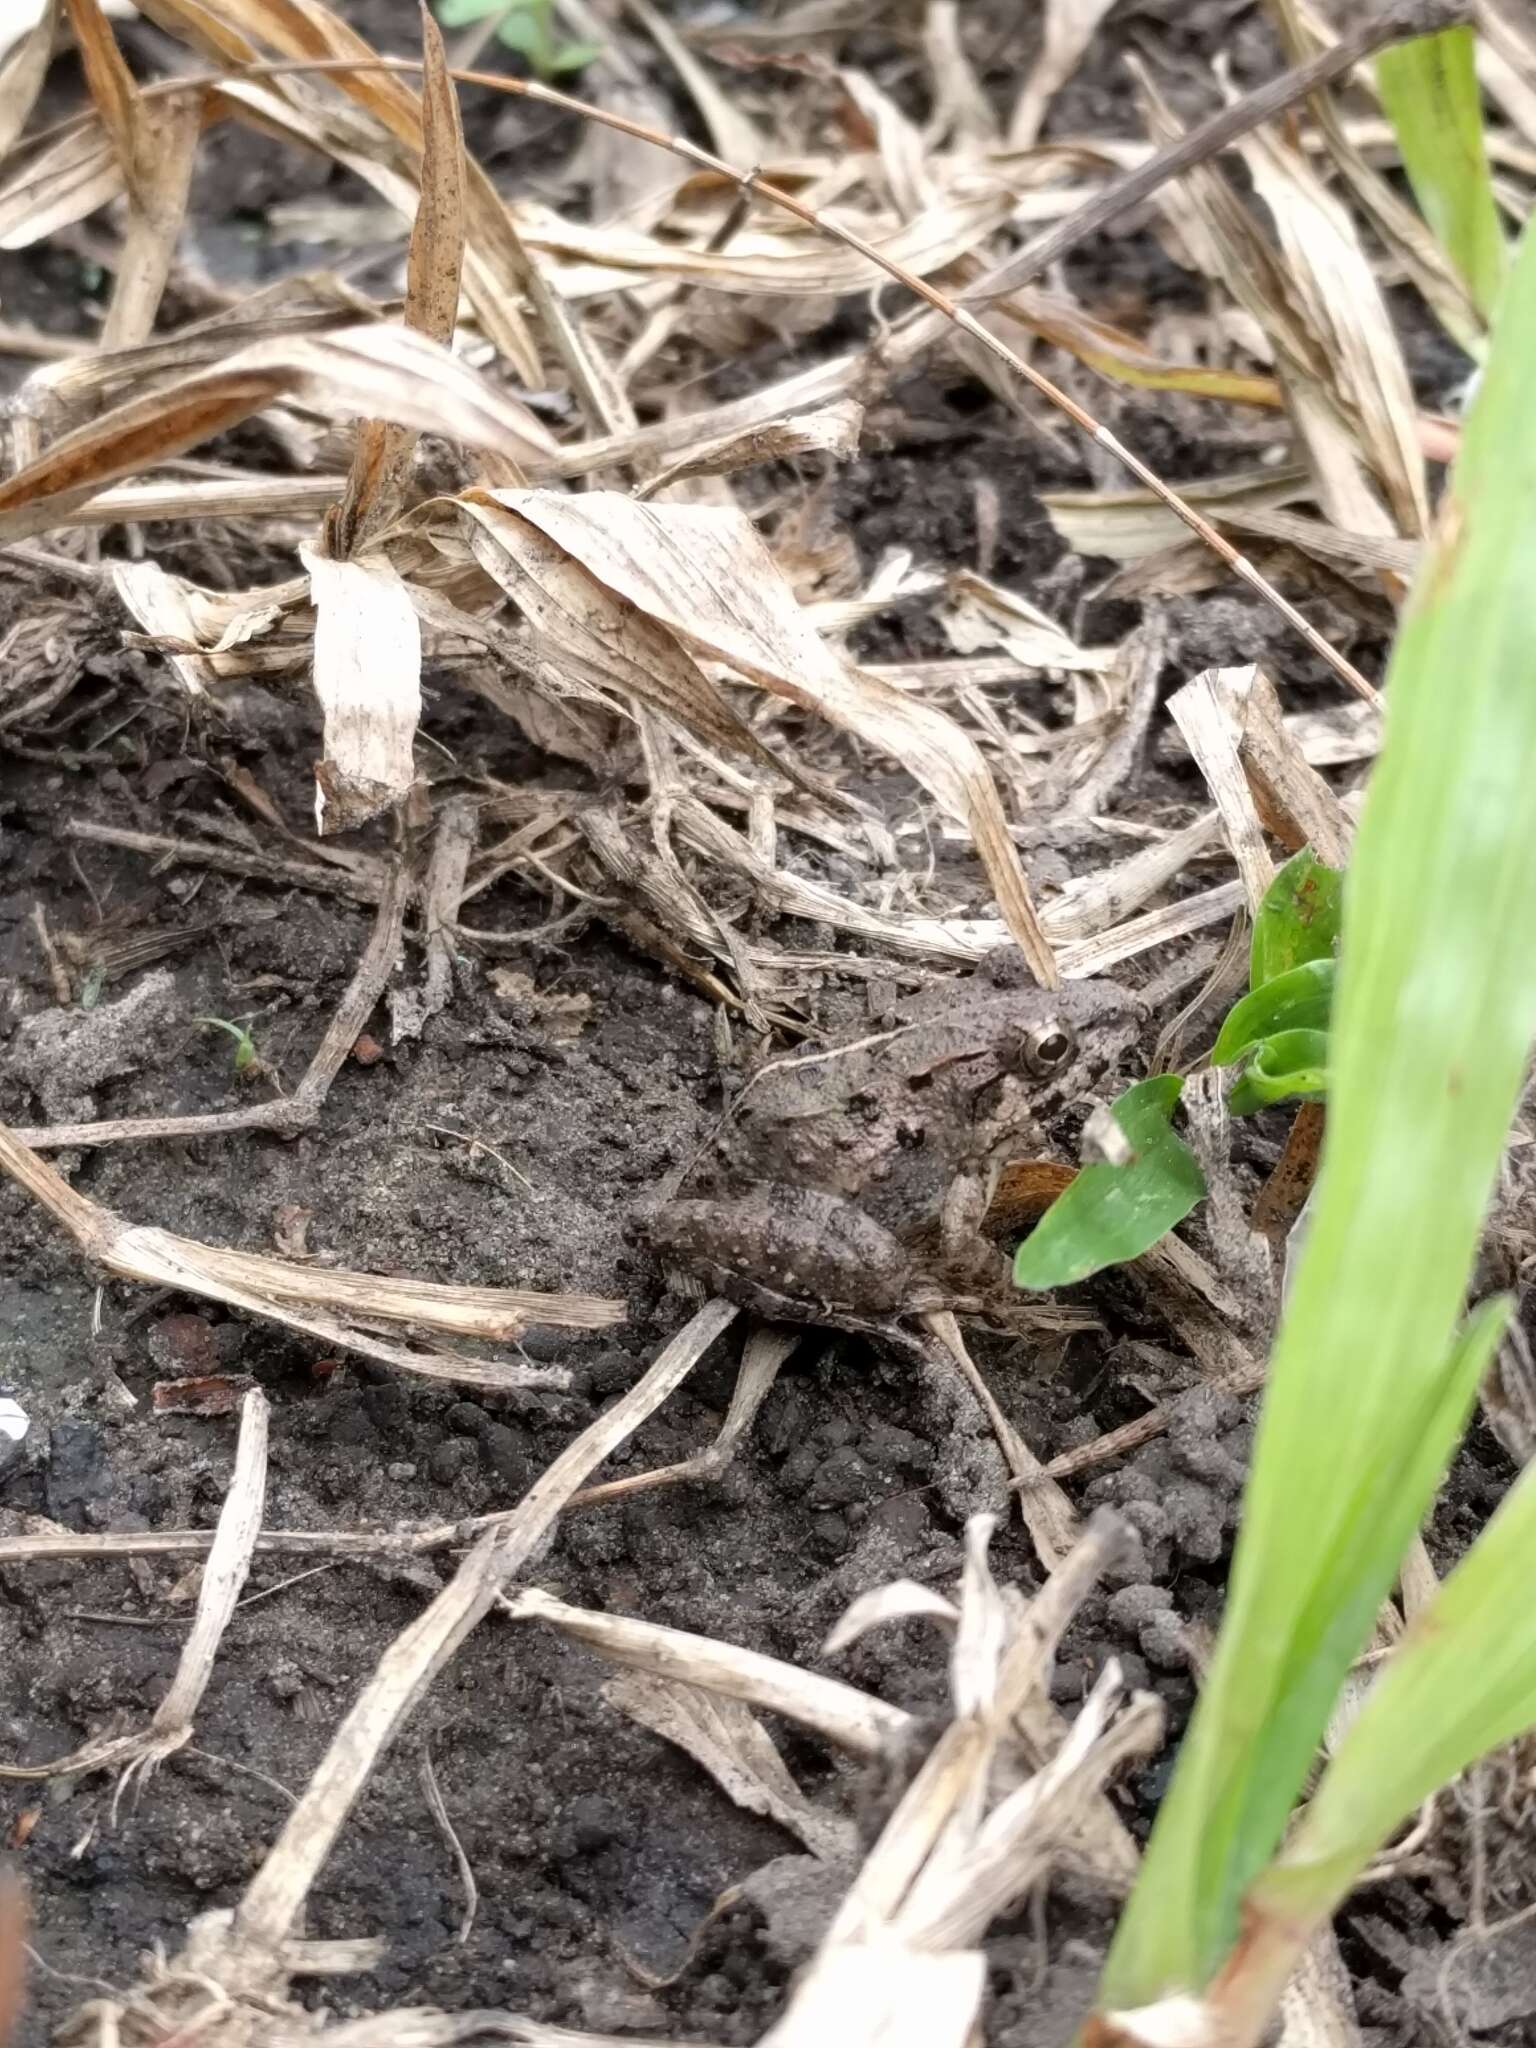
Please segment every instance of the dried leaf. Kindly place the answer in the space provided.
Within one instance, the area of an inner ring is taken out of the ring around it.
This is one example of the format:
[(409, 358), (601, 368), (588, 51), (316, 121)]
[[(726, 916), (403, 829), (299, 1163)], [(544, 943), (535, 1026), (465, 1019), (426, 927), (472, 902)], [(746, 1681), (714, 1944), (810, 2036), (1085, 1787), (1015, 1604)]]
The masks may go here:
[(789, 461), (811, 453), (830, 455), (834, 460), (848, 460), (857, 454), (864, 415), (863, 406), (849, 397), (812, 412), (755, 425), (703, 442), (652, 477), (633, 494), (642, 501), (652, 498), (671, 485), (691, 477), (727, 475), (767, 461)]
[(421, 710), (419, 621), (408, 590), (388, 560), (380, 554), (336, 561), (305, 548), (299, 551), (310, 576), (316, 614), (313, 676), (315, 692), (323, 709), (325, 758), (315, 768), (317, 826), (322, 834), (350, 829), (404, 798), (415, 779), (413, 742)]
[(604, 1682), (602, 1697), (637, 1722), (681, 1748), (699, 1764), (740, 1808), (769, 1817), (796, 1835), (812, 1853), (827, 1862), (850, 1857), (858, 1845), (853, 1822), (814, 1807), (795, 1783), (778, 1752), (752, 1712), (743, 1702), (667, 1677), (629, 1670)]
[(1113, 648), (1082, 649), (1053, 621), (1021, 595), (996, 584), (970, 570), (957, 570), (949, 579), (950, 603), (941, 617), (945, 635), (957, 653), (968, 654), (981, 648), (1000, 647), (1025, 667), (1101, 673), (1112, 667), (1116, 655)]
[(473, 523), (470, 537), (475, 559), (518, 605), (534, 652), (563, 666), (570, 682), (584, 683), (606, 703), (613, 688), (693, 729), (713, 744), (752, 755), (785, 774), (792, 774), (763, 746), (685, 649), (640, 609), (600, 582), (534, 524), (510, 510), (502, 494), (474, 491), (454, 500)]
[(1242, 878), (1250, 912), (1258, 912), (1275, 872), (1250, 787), (1239, 760), (1246, 697), (1257, 672), (1251, 665), (1243, 668), (1211, 669), (1203, 671), (1173, 695), (1168, 707), (1194, 758), (1220, 814), (1224, 830)]
[(1053, 987), (1058, 979), (1054, 958), (1039, 925), (999, 797), (984, 760), (967, 734), (942, 712), (848, 666), (816, 633), (749, 519), (734, 510), (715, 507), (642, 505), (620, 494), (594, 491), (575, 497), (548, 490), (507, 490), (487, 495), (536, 529), (596, 579), (698, 656), (717, 661), (779, 696), (821, 715), (899, 760), (971, 834), (1005, 919), (1039, 981)]
[(18, 537), (54, 526), (107, 482), (196, 445), (285, 396), (323, 411), (380, 416), (518, 459), (546, 453), (553, 445), (530, 415), (438, 344), (410, 331), (379, 326), (314, 337), (286, 337), (260, 342), (172, 388), (145, 393), (59, 440), (43, 456), (0, 485), (0, 537)]
[[(464, 146), (455, 85), (448, 74), (440, 31), (424, 4), (421, 10), (424, 62), (422, 88), (424, 132), (420, 192), (409, 245), (404, 319), (408, 326), (445, 345), (451, 344), (456, 324), (464, 250), (465, 202)], [(330, 537), (333, 553), (349, 556), (402, 509), (417, 437), (414, 431), (377, 418), (361, 424), (345, 497), (332, 523)]]
[(924, 137), (896, 104), (862, 72), (846, 69), (838, 72), (838, 81), (867, 128), (881, 161), (887, 183), (901, 218), (912, 220), (934, 204), (938, 194)]
[[(1126, 490), (1042, 493), (1040, 499), (1058, 535), (1074, 552), (1119, 561), (1136, 561), (1184, 542), (1188, 529), (1150, 492), (1137, 488)], [(1235, 471), (1223, 477), (1180, 484), (1181, 496), (1209, 517), (1219, 520), (1230, 506), (1252, 509), (1280, 508), (1313, 495), (1311, 472), (1303, 465), (1286, 464)]]
[(964, 49), (960, 33), (958, 0), (929, 0), (923, 26), (923, 48), (932, 83), (933, 112), (929, 127), (930, 140), (936, 144), (951, 138), (961, 146), (991, 147), (998, 140), (999, 125), (990, 101)]
[(823, 1949), (796, 1985), (785, 2014), (760, 2042), (760, 2048), (822, 2048), (835, 2041), (847, 2048), (967, 2048), (978, 2037), (986, 1978), (986, 1959), (979, 1950), (933, 1954), (887, 1938), (876, 1942), (852, 1942)]
[(258, 62), (262, 53), (226, 19), (219, 10), (201, 0), (135, 0), (138, 11), (168, 33), (190, 43), (203, 56), (218, 64), (238, 66)]
[(1103, 376), (1134, 388), (1182, 391), (1198, 397), (1277, 408), (1285, 401), (1276, 379), (1234, 369), (1165, 361), (1141, 340), (1092, 315), (1067, 297), (1024, 287), (983, 314), (984, 325), (1012, 322), (1071, 354)]
[[(272, 632), (296, 606), (307, 603), (308, 585), (303, 579), (254, 591), (231, 593), (211, 592), (163, 570), (148, 558), (141, 561), (115, 561), (110, 565), (113, 584), (127, 611), (155, 641), (166, 645), (173, 666), (191, 695), (204, 695), (209, 683), (220, 675), (245, 672), (247, 665), (237, 660), (222, 664), (217, 657)], [(296, 657), (304, 643), (292, 650)]]
[[(48, 67), (59, 22), (60, 0), (46, 0), (32, 25), (7, 49), (0, 61), (0, 158), (8, 152), (21, 134), (37, 100)], [(0, 2042), (4, 2037), (4, 2028), (0, 2025)]]
[(903, 1579), (886, 1583), (858, 1597), (843, 1614), (824, 1642), (823, 1653), (830, 1657), (851, 1646), (872, 1629), (896, 1621), (916, 1619), (934, 1620), (952, 1628), (959, 1620), (959, 1611), (949, 1599), (919, 1582)]

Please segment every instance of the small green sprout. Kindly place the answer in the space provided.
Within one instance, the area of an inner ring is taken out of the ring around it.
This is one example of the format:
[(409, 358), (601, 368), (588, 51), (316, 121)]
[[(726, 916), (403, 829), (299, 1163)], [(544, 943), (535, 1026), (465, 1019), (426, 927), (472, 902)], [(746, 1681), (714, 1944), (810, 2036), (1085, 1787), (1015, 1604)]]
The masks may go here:
[(248, 1073), (258, 1065), (257, 1050), (251, 1033), (244, 1021), (233, 1021), (211, 1016), (201, 1016), (194, 1019), (197, 1024), (217, 1028), (228, 1034), (235, 1042), (233, 1058), (233, 1071), (238, 1074)]
[[(1241, 1066), (1227, 1098), (1232, 1115), (1249, 1115), (1279, 1102), (1318, 1099), (1327, 1093), (1328, 1028), (1334, 997), (1343, 877), (1305, 848), (1281, 867), (1256, 915), (1250, 954), (1250, 989), (1229, 1011), (1210, 1055), (1213, 1066)], [(1126, 1164), (1095, 1163), (1078, 1173), (1017, 1250), (1013, 1275), (1018, 1286), (1033, 1292), (1076, 1283), (1103, 1269), (1141, 1256), (1189, 1213), (1206, 1191), (1199, 1163), (1171, 1126), (1183, 1087), (1180, 1075), (1153, 1075), (1120, 1095), (1110, 1110), (1134, 1151)]]
[(444, 28), (464, 27), (496, 15), (495, 37), (506, 47), (523, 56), (539, 78), (547, 80), (581, 70), (602, 55), (601, 46), (592, 43), (559, 41), (554, 30), (553, 0), (436, 0), (436, 15)]

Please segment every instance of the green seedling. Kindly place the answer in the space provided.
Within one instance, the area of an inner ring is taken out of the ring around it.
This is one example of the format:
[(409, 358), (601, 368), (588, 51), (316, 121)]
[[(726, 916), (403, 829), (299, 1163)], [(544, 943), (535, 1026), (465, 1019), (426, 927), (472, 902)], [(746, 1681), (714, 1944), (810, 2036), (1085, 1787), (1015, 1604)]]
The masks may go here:
[(1135, 1156), (1123, 1165), (1102, 1162), (1084, 1167), (1054, 1203), (1016, 1254), (1014, 1277), (1020, 1288), (1041, 1290), (1082, 1281), (1105, 1267), (1137, 1259), (1186, 1216), (1206, 1192), (1198, 1161), (1171, 1128), (1171, 1117), (1183, 1085), (1177, 1075), (1153, 1075), (1122, 1094), (1110, 1111)]
[[(1239, 1068), (1227, 1099), (1231, 1113), (1244, 1116), (1285, 1101), (1307, 1101), (1327, 1094), (1328, 1027), (1334, 999), (1343, 877), (1305, 848), (1280, 868), (1256, 915), (1250, 954), (1250, 990), (1229, 1012), (1210, 1055), (1214, 1066)], [(1134, 1154), (1125, 1164), (1096, 1163), (1080, 1172), (1047, 1211), (1015, 1256), (1014, 1278), (1020, 1288), (1042, 1291), (1078, 1282), (1105, 1268), (1140, 1257), (1189, 1214), (1206, 1191), (1199, 1163), (1171, 1126), (1184, 1086), (1178, 1075), (1158, 1075), (1132, 1086), (1110, 1108)]]
[(258, 1059), (256, 1047), (251, 1033), (244, 1022), (203, 1015), (193, 1020), (198, 1024), (218, 1029), (226, 1033), (234, 1040), (233, 1069), (237, 1074), (244, 1074), (257, 1067)]
[(468, 26), (496, 16), (495, 36), (504, 46), (524, 57), (539, 78), (547, 80), (580, 71), (602, 55), (601, 45), (577, 41), (562, 41), (555, 33), (553, 0), (478, 0), (437, 0), (436, 15), (444, 29)]

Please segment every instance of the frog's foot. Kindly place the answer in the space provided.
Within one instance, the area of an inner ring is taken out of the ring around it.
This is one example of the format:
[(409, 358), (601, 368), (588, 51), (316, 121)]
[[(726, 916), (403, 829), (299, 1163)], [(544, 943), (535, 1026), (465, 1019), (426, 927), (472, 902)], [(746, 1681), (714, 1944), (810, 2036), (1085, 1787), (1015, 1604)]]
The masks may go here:
[(1009, 1337), (1054, 1335), (1064, 1330), (1091, 1326), (1093, 1319), (1080, 1310), (1063, 1307), (1050, 1299), (1021, 1292), (1012, 1281), (1012, 1259), (987, 1239), (975, 1239), (952, 1249), (933, 1271), (931, 1284), (914, 1295), (914, 1311), (948, 1310), (966, 1323)]
[(736, 1385), (724, 1423), (712, 1443), (689, 1459), (645, 1473), (589, 1486), (573, 1496), (571, 1505), (590, 1505), (656, 1488), (694, 1481), (716, 1481), (727, 1471), (776, 1380), (779, 1370), (799, 1341), (799, 1330), (758, 1322), (748, 1334)]

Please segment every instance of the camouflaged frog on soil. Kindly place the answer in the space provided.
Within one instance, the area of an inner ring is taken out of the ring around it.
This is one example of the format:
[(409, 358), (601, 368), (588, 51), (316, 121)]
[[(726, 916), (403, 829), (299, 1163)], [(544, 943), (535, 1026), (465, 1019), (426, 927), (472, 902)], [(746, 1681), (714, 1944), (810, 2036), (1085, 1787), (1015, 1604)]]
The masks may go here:
[(934, 1308), (1005, 1311), (1013, 1302), (1005, 1261), (980, 1231), (1003, 1165), (1042, 1146), (1042, 1125), (1064, 1105), (1089, 1092), (1133, 1042), (1144, 1012), (1134, 995), (1105, 980), (1053, 992), (1002, 984), (1002, 967), (991, 976), (934, 988), (896, 1004), (894, 1027), (845, 1038), (824, 1049), (774, 1060), (747, 1085), (687, 1194), (662, 1206), (647, 1223), (650, 1240), (663, 1258), (766, 1317), (884, 1331), (901, 1315)]

